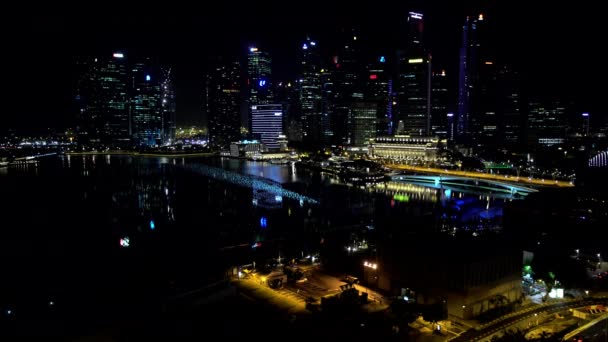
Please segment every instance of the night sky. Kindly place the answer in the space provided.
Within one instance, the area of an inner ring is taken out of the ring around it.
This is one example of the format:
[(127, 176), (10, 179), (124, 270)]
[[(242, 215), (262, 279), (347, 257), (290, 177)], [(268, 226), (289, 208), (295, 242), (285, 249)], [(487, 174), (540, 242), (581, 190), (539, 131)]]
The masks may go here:
[(370, 50), (384, 53), (399, 40), (398, 27), (404, 24), (408, 10), (422, 11), (425, 15), (425, 40), (433, 55), (434, 63), (443, 67), (454, 80), (457, 76), (458, 50), (461, 43), (461, 28), (466, 14), (483, 12), (496, 28), (497, 53), (502, 61), (511, 63), (524, 73), (526, 87), (544, 94), (556, 94), (574, 102), (577, 110), (591, 111), (596, 119), (606, 114), (601, 100), (607, 79), (605, 60), (602, 10), (597, 2), (584, 0), (573, 2), (552, 2), (549, 7), (529, 8), (530, 1), (364, 1), (359, 2), (281, 1), (225, 2), (221, 5), (200, 1), (195, 5), (173, 6), (171, 2), (163, 2), (161, 7), (151, 2), (127, 5), (116, 2), (101, 2), (76, 6), (27, 4), (4, 12), (0, 21), (3, 69), (3, 107), (0, 128), (16, 128), (21, 131), (36, 131), (46, 127), (61, 128), (74, 125), (74, 117), (70, 112), (72, 65), (75, 56), (93, 53), (109, 53), (116, 49), (126, 50), (130, 54), (157, 56), (165, 63), (173, 65), (176, 71), (178, 124), (202, 123), (203, 75), (207, 56), (215, 54), (235, 55), (244, 52), (249, 42), (255, 41), (273, 54), (275, 77), (281, 79), (294, 77), (296, 73), (295, 57), (302, 39), (308, 34), (326, 48), (331, 42), (332, 33), (343, 27), (359, 27)]

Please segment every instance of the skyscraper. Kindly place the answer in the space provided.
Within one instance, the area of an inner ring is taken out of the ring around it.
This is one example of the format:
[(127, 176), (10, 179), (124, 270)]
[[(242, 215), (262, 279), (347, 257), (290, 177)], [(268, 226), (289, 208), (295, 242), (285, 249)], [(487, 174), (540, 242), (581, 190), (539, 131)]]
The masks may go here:
[(162, 130), (163, 122), (161, 96), (161, 73), (157, 66), (149, 59), (144, 59), (133, 64), (130, 75), (131, 82), (130, 87), (130, 104), (131, 128), (132, 142), (137, 145), (155, 146), (162, 143)]
[(399, 57), (398, 100), (398, 113), (396, 116), (394, 126), (398, 127), (398, 122), (402, 121), (405, 132), (398, 132), (414, 135), (429, 135), (431, 132), (430, 128), (431, 104), (431, 58), (424, 46), (423, 41), (423, 14), (415, 12), (409, 12), (407, 20), (408, 24), (408, 31), (405, 50), (400, 51)]
[(432, 91), (431, 112), (431, 134), (436, 136), (445, 137), (448, 135), (448, 126), (447, 117), (449, 102), (448, 86), (447, 77), (445, 70), (442, 70), (432, 73), (432, 86), (431, 93)]
[(271, 65), (272, 61), (268, 52), (260, 50), (258, 47), (251, 46), (248, 51), (247, 61), (248, 65), (247, 72), (248, 77), (247, 82), (249, 93), (249, 105), (264, 104), (272, 103), (274, 100), (273, 94)]
[(499, 126), (501, 145), (508, 147), (516, 147), (521, 145), (525, 127), (524, 116), (522, 113), (522, 105), (521, 90), (519, 74), (510, 68), (504, 67), (499, 71), (498, 78), (499, 98), (498, 102), (499, 106)]
[(211, 61), (206, 80), (206, 109), (208, 121), (209, 135), (209, 143), (211, 147), (222, 149), (228, 148), (231, 142), (238, 141), (240, 137), (240, 105), (241, 97), (240, 88), (241, 72), (240, 63), (236, 61), (228, 61), (221, 59), (215, 61)]
[(374, 102), (357, 102), (352, 105), (349, 117), (349, 140), (351, 146), (359, 147), (368, 146), (370, 139), (376, 138), (376, 128), (378, 107), (378, 103)]
[(364, 80), (360, 77), (363, 75), (363, 71), (360, 55), (360, 50), (361, 38), (356, 29), (344, 29), (339, 32), (339, 42), (338, 49), (332, 59), (330, 69), (332, 82), (330, 128), (332, 135), (332, 144), (339, 145), (345, 145), (349, 139), (347, 130), (350, 110), (354, 102), (363, 100), (363, 92)]
[(279, 135), (283, 135), (282, 120), (283, 110), (281, 104), (265, 104), (261, 105), (252, 105), (252, 127), (251, 132), (254, 138), (259, 139), (268, 149), (277, 150), (281, 147), (278, 141)]
[(385, 136), (392, 132), (392, 115), (393, 103), (392, 94), (392, 80), (388, 68), (388, 64), (385, 56), (380, 56), (373, 62), (368, 65), (365, 90), (364, 95), (365, 101), (369, 102), (372, 101), (378, 103), (377, 132), (377, 136)]
[(164, 68), (162, 71), (162, 77), (161, 88), (162, 98), (161, 102), (163, 122), (163, 144), (171, 144), (175, 141), (176, 121), (176, 110), (175, 87), (173, 77), (172, 68)]
[(300, 100), (302, 111), (303, 133), (304, 142), (310, 145), (323, 145), (323, 129), (324, 125), (322, 111), (322, 89), (320, 57), (319, 48), (316, 42), (307, 37), (301, 48), (302, 57), (301, 58), (301, 65), (302, 75), (300, 81)]
[(80, 137), (81, 141), (93, 144), (100, 144), (118, 146), (130, 144), (130, 127), (128, 85), (128, 69), (126, 56), (122, 53), (116, 52), (110, 56), (83, 58), (78, 62), (79, 72), (76, 88), (76, 98), (79, 108), (81, 122)]
[[(77, 64), (78, 78), (76, 85), (76, 100), (79, 111), (79, 139), (84, 143), (120, 148), (133, 144), (151, 146), (162, 143), (163, 135), (164, 119), (171, 120), (169, 113), (174, 112), (175, 105), (166, 107), (168, 116), (164, 115), (161, 99), (162, 95), (161, 84), (164, 79), (159, 65), (155, 63), (149, 58), (126, 58), (126, 54), (122, 52), (115, 52), (110, 56), (92, 57), (80, 59)], [(168, 104), (171, 104), (172, 96), (167, 93)], [(174, 127), (174, 116), (172, 122), (167, 124)]]
[(462, 45), (460, 51), (457, 126), (458, 139), (462, 142), (471, 143), (477, 140), (482, 136), (495, 136), (495, 125), (491, 121), (491, 113), (496, 113), (496, 109), (492, 108), (494, 99), (491, 98), (490, 92), (494, 90), (492, 82), (496, 77), (496, 67), (493, 59), (488, 53), (488, 42), (484, 16), (481, 14), (477, 16), (467, 16), (463, 29), (462, 38)]

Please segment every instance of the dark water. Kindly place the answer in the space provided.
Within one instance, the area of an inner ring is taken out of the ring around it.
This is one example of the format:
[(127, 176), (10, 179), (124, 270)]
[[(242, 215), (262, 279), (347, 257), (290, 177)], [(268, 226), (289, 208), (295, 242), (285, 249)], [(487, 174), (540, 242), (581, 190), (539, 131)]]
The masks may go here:
[[(119, 156), (63, 156), (45, 159), (36, 164), (1, 170), (0, 252), (2, 267), (0, 305), (6, 318), (9, 309), (12, 317), (44, 317), (50, 312), (76, 312), (84, 317), (115, 316), (117, 308), (139, 308), (156, 305), (169, 296), (191, 290), (224, 277), (228, 267), (256, 262), (261, 265), (271, 258), (296, 258), (328, 250), (344, 248), (355, 232), (371, 232), (388, 227), (403, 229), (442, 231), (448, 233), (463, 230), (479, 233), (500, 228), (502, 207), (507, 199), (489, 195), (430, 188), (414, 184), (392, 183), (366, 188), (348, 186), (331, 176), (297, 168), (293, 165), (279, 165), (230, 159), (146, 158)], [(330, 240), (339, 235), (344, 241)]]

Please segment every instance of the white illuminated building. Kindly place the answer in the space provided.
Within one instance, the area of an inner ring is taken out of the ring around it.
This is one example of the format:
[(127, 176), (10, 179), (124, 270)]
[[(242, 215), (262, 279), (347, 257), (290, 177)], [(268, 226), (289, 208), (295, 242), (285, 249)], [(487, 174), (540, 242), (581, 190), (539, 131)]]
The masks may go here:
[(283, 134), (282, 128), (283, 114), (281, 104), (264, 104), (262, 105), (253, 105), (251, 108), (252, 117), (251, 118), (252, 133), (254, 137), (258, 138), (269, 150), (278, 150), (280, 147), (279, 136)]

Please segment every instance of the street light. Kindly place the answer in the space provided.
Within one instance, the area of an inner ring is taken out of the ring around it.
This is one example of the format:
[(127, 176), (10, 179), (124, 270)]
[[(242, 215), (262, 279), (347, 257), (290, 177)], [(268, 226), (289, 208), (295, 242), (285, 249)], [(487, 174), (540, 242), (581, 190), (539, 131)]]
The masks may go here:
[(585, 294), (588, 295), (589, 295), (589, 291), (587, 290), (585, 290)]

